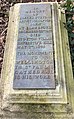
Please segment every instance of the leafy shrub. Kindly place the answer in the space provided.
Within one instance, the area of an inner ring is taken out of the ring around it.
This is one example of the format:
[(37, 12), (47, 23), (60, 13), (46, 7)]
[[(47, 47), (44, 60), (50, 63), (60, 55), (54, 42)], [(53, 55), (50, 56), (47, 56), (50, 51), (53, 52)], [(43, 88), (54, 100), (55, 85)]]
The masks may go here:
[(71, 57), (73, 70), (73, 75), (74, 73), (74, 1), (72, 0), (64, 0), (63, 8), (64, 7), (65, 8), (66, 20), (66, 27), (68, 31), (69, 42), (70, 46)]

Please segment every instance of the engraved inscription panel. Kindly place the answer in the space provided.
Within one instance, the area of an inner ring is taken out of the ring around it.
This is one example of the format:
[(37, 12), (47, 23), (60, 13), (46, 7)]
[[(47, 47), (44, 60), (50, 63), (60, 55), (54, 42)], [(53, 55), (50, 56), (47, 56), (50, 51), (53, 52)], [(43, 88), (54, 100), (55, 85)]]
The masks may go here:
[(52, 9), (51, 5), (47, 4), (27, 4), (25, 5), (21, 5), (20, 10), (18, 34), (17, 46), (16, 51), (16, 55), (15, 68), (14, 75), (13, 88), (16, 89), (27, 89), (29, 88), (34, 89), (34, 88), (38, 89), (42, 88), (44, 89), (55, 88), (54, 68), (54, 59), (53, 50), (54, 52), (53, 43), (53, 37), (52, 32), (53, 34), (52, 23)]

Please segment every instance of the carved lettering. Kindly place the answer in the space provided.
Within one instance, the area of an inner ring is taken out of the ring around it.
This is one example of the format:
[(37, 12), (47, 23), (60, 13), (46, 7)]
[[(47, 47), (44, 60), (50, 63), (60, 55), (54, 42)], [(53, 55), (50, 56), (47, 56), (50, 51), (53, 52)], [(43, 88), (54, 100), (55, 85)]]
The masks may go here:
[(40, 6), (42, 5), (36, 5), (38, 6), (32, 5), (32, 8), (30, 5), (29, 9), (22, 7), (20, 11), (20, 17), (19, 21), (18, 36), (16, 52), (15, 73), (14, 71), (14, 80), (13, 84), (14, 88), (21, 88), (19, 87), (26, 88), (50, 88), (51, 86), (48, 82), (52, 83), (53, 81), (53, 87), (55, 87), (54, 82), (54, 56), (53, 52), (54, 52), (53, 38), (52, 19), (52, 9), (51, 5), (43, 5), (43, 7)]

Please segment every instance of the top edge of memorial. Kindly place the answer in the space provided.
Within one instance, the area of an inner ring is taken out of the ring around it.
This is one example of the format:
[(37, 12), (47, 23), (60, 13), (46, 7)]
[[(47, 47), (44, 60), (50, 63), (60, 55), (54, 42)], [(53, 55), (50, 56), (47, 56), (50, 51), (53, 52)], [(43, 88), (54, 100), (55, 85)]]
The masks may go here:
[(38, 4), (36, 5), (41, 4), (47, 4), (51, 5), (55, 3), (57, 4), (59, 2), (38, 2), (34, 3), (28, 2), (30, 3), (18, 3), (14, 5), (14, 6), (27, 5), (31, 5), (29, 4), (33, 5), (31, 4)]

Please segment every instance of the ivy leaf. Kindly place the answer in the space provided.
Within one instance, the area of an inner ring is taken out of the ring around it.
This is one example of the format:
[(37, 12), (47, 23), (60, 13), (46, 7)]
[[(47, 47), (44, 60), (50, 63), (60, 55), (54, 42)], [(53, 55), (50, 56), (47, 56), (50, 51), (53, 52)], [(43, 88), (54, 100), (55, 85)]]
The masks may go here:
[[(74, 33), (72, 33), (69, 35), (73, 38), (74, 38)], [(73, 40), (73, 41), (74, 41), (74, 40)]]

